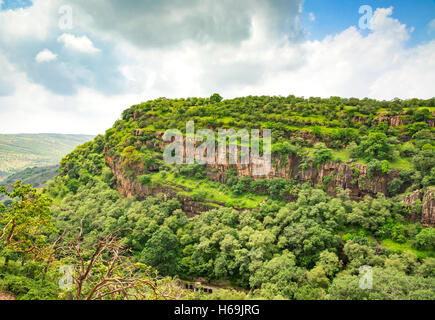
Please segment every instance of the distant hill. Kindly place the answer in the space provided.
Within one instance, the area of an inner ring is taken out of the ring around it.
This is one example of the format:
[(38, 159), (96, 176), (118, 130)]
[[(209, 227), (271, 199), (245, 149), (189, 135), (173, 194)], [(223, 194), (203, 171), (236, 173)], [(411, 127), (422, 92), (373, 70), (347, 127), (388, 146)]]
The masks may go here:
[[(47, 182), (55, 178), (55, 176), (58, 174), (59, 168), (58, 164), (53, 166), (27, 168), (23, 170), (18, 171), (8, 176), (1, 178), (0, 176), (0, 185), (7, 187), (10, 190), (12, 185), (18, 180), (22, 181), (22, 183), (26, 185), (30, 185), (36, 188), (41, 188), (45, 187)], [(6, 201), (7, 197), (0, 196), (0, 203)]]
[(0, 180), (3, 180), (10, 175), (26, 168), (43, 167), (57, 165), (64, 156), (72, 151), (77, 146), (93, 139), (92, 135), (75, 135), (53, 134), (0, 134)]
[(0, 185), (4, 185), (8, 186), (15, 183), (17, 180), (21, 180), (23, 184), (29, 184), (36, 188), (44, 187), (47, 181), (52, 179), (58, 174), (59, 166), (55, 164), (54, 166), (40, 167), (27, 168), (12, 174), (6, 178), (2, 180), (0, 178)]

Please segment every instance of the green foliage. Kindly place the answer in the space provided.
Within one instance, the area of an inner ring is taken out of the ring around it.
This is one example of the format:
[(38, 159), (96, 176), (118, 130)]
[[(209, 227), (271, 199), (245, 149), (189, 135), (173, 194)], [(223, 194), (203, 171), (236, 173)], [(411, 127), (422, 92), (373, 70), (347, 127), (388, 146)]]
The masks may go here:
[(200, 179), (204, 178), (206, 174), (205, 171), (205, 166), (201, 164), (197, 163), (193, 164), (191, 164), (179, 167), (179, 173), (184, 176)]
[[(435, 179), (433, 134), (427, 127), (427, 113), (401, 115), (412, 126), (393, 128), (386, 121), (379, 123), (379, 117), (389, 116), (412, 104), (413, 110), (433, 104), (432, 100), (378, 102), (371, 99), (272, 97), (251, 97), (223, 100), (218, 94), (208, 98), (168, 99), (162, 98), (130, 107), (107, 133), (78, 148), (62, 161), (59, 175), (47, 188), (46, 193), (54, 198), (53, 217), (59, 231), (74, 229), (82, 220), (84, 244), (92, 244), (101, 236), (122, 228), (120, 235), (123, 243), (131, 250), (131, 259), (147, 264), (159, 270), (161, 274), (220, 282), (250, 291), (249, 295), (232, 291), (214, 291), (213, 298), (301, 299), (431, 298), (433, 238), (431, 232), (405, 220), (409, 215), (409, 209), (401, 203), (403, 196), (398, 193), (433, 185)], [(169, 167), (162, 162), (161, 133), (168, 128), (176, 128), (184, 132), (186, 120), (194, 119), (196, 128), (272, 129), (272, 149), (275, 172), (270, 179), (244, 177), (245, 172), (237, 172), (236, 166), (212, 168), (197, 164)], [(146, 190), (153, 194), (171, 187), (175, 192), (156, 196), (141, 194), (136, 198), (124, 198), (113, 188), (122, 186), (119, 173), (127, 179), (149, 186)], [(363, 265), (373, 266), (383, 282), (371, 293), (358, 289), (358, 269)], [(355, 183), (351, 195), (338, 188), (336, 198), (312, 187), (311, 183), (323, 183), (322, 188), (329, 191), (333, 181), (349, 181), (344, 175), (350, 174)], [(325, 162), (342, 159), (344, 170), (341, 177), (326, 169), (323, 181), (315, 181), (316, 170), (325, 170)], [(190, 200), (217, 208), (188, 218), (181, 208), (190, 206)], [(355, 201), (359, 191), (366, 193), (374, 191), (371, 183), (387, 185), (389, 198), (382, 194)], [(389, 290), (385, 283), (405, 278), (393, 290)], [(308, 174), (313, 175), (313, 180), (301, 185)], [(360, 176), (367, 163), (368, 177)], [(52, 242), (58, 235), (52, 232), (48, 237)], [(421, 123), (412, 124), (414, 115)], [(414, 212), (421, 206), (417, 202), (413, 207)], [(169, 199), (176, 193), (179, 199)]]
[(217, 93), (213, 94), (210, 98), (210, 101), (214, 103), (218, 103), (222, 101), (224, 99)]
[(323, 164), (331, 160), (332, 160), (332, 153), (331, 149), (325, 148), (318, 148), (320, 149), (316, 149), (313, 154), (313, 163), (316, 164)]
[(425, 121), (431, 118), (432, 117), (430, 111), (427, 109), (420, 109), (415, 111), (413, 117), (415, 121), (420, 122)]
[(423, 122), (417, 122), (415, 123), (409, 124), (407, 127), (407, 131), (410, 136), (412, 136), (418, 132), (422, 130), (426, 130), (429, 129), (429, 125), (427, 123)]
[(370, 161), (374, 159), (383, 160), (393, 160), (393, 147), (388, 141), (388, 139), (385, 133), (375, 131), (370, 133), (358, 146), (354, 151), (353, 156), (357, 158), (361, 158), (367, 160), (365, 161)]
[(402, 186), (404, 182), (400, 179), (398, 178), (396, 178), (394, 179), (388, 183), (388, 191), (391, 196), (397, 195), (399, 193)]
[(368, 172), (369, 177), (372, 177), (376, 175), (377, 174), (389, 174), (390, 172), (390, 167), (389, 162), (385, 160), (381, 161), (375, 159), (371, 161), (367, 164)]
[(180, 244), (178, 239), (174, 233), (168, 228), (161, 228), (154, 233), (143, 249), (140, 260), (146, 265), (150, 265), (157, 269), (161, 273), (165, 275), (175, 275), (177, 268), (178, 259), (179, 259), (181, 255)]
[(45, 249), (47, 248), (46, 235), (54, 232), (54, 227), (51, 221), (51, 214), (50, 210), (51, 202), (46, 196), (42, 195), (35, 189), (28, 185), (23, 185), (17, 180), (11, 193), (4, 188), (0, 186), (0, 194), (4, 194), (12, 199), (12, 203), (7, 207), (0, 203), (0, 249), (2, 254), (5, 258), (5, 265), (7, 266), (10, 257), (18, 255), (24, 261), (31, 255), (35, 258), (43, 258), (46, 253)]
[(415, 240), (415, 242), (414, 246), (419, 249), (431, 249), (435, 248), (435, 229), (433, 228), (424, 228), (420, 233), (416, 235)]
[(15, 262), (11, 261), (9, 267), (0, 266), (0, 291), (10, 292), (19, 300), (58, 300), (59, 288), (56, 281), (56, 274), (50, 271), (47, 275), (44, 270), (45, 266), (43, 264), (34, 262), (25, 264), (27, 266), (22, 266)]
[(151, 176), (149, 175), (141, 175), (136, 179), (138, 179), (138, 183), (139, 182), (143, 185), (149, 185), (151, 182)]
[(280, 256), (272, 259), (257, 270), (250, 279), (250, 285), (254, 288), (259, 288), (254, 293), (269, 299), (285, 298), (292, 299), (298, 287), (298, 283), (303, 275), (303, 270), (296, 266), (295, 256), (289, 252), (285, 252)]
[(373, 290), (364, 290), (359, 287), (360, 275), (345, 275), (335, 278), (329, 290), (330, 298), (337, 300), (434, 300), (434, 293), (433, 289), (435, 285), (433, 278), (427, 279), (420, 276), (409, 276), (393, 268), (384, 269), (384, 268), (377, 267), (373, 269)]

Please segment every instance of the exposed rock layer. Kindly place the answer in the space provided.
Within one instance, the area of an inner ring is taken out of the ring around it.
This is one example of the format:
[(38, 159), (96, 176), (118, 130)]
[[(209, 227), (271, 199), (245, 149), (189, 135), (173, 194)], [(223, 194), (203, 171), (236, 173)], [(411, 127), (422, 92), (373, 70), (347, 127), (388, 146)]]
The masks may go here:
[(429, 187), (425, 192), (418, 190), (407, 196), (405, 198), (404, 202), (410, 206), (411, 214), (411, 218), (414, 222), (420, 220), (421, 224), (427, 227), (431, 226), (435, 226), (435, 187)]

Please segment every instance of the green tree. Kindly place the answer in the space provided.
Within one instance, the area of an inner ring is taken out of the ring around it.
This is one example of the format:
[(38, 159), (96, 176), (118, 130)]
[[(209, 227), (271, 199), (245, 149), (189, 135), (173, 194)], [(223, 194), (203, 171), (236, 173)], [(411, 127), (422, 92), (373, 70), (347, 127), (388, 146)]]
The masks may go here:
[(327, 250), (325, 250), (320, 253), (320, 257), (318, 263), (317, 261), (317, 266), (321, 267), (325, 272), (325, 273), (329, 278), (333, 278), (337, 272), (339, 272), (341, 268), (342, 264), (337, 255), (334, 253)]
[(169, 228), (163, 227), (156, 231), (144, 247), (141, 256), (141, 262), (157, 269), (162, 275), (172, 275), (176, 274), (178, 261), (181, 255), (181, 250), (179, 240)]
[(382, 132), (371, 132), (359, 145), (354, 151), (353, 157), (361, 158), (370, 161), (375, 158), (381, 160), (392, 160), (393, 156), (393, 147), (388, 141), (386, 134)]
[(224, 99), (217, 93), (213, 94), (210, 98), (210, 101), (214, 103), (218, 103), (222, 101)]
[(419, 232), (416, 236), (415, 239), (414, 246), (420, 249), (430, 249), (435, 247), (435, 229), (433, 228), (425, 228)]
[(21, 181), (17, 181), (13, 187), (12, 192), (8, 192), (4, 187), (0, 187), (0, 193), (13, 199), (11, 204), (7, 207), (0, 203), (0, 249), (5, 259), (5, 265), (7, 266), (11, 256), (16, 255), (20, 256), (23, 262), (27, 257), (31, 256), (35, 259), (41, 258), (47, 253), (48, 245), (46, 241), (46, 236), (55, 230), (51, 220), (51, 210), (50, 212), (51, 201), (45, 196), (29, 185), (22, 185)]
[(259, 295), (269, 299), (280, 298), (292, 299), (298, 287), (298, 283), (303, 275), (304, 273), (302, 269), (296, 266), (295, 256), (290, 252), (286, 251), (280, 256), (274, 258), (266, 263), (251, 276), (250, 283), (253, 288), (260, 288), (256, 291)]

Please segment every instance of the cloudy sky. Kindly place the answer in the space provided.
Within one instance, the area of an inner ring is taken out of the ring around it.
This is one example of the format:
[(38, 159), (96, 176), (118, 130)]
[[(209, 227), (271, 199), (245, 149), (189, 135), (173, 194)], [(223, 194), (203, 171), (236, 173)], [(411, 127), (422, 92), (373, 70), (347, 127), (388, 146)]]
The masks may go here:
[(46, 132), (99, 134), (109, 128), (126, 107), (151, 99), (161, 97), (173, 98), (198, 96), (206, 97), (217, 91), (225, 98), (249, 95), (274, 95), (368, 97), (383, 99), (419, 97), (426, 98), (435, 96), (435, 0), (398, 1), (348, 0), (344, 1), (314, 0), (131, 0), (0, 0), (0, 133), (39, 133)]

